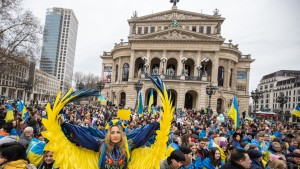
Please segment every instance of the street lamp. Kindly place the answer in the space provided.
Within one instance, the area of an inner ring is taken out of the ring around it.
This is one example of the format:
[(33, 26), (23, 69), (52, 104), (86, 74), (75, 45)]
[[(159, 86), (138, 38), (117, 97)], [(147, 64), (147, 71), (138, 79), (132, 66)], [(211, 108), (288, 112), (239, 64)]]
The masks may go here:
[(263, 92), (258, 90), (257, 88), (256, 90), (251, 92), (251, 96), (249, 96), (253, 99), (254, 103), (254, 113), (256, 113), (256, 106), (258, 102), (259, 99), (262, 98), (263, 94)]
[(164, 75), (164, 68), (165, 70), (164, 65), (167, 60), (167, 58), (166, 57), (162, 57), (161, 60), (161, 61), (163, 64), (162, 71), (162, 75)]
[(104, 89), (105, 85), (105, 83), (103, 83), (102, 79), (101, 81), (97, 83), (97, 88), (99, 91), (100, 96), (101, 94), (102, 89)]
[(143, 85), (140, 81), (139, 79), (137, 82), (134, 82), (134, 88), (137, 92), (136, 103), (135, 108), (137, 108), (138, 100), (138, 94), (141, 89), (142, 89)]
[(80, 90), (84, 88), (84, 84), (81, 82), (80, 82), (77, 87), (78, 87), (78, 90)]
[(218, 87), (214, 86), (211, 84), (207, 86), (206, 89), (206, 93), (209, 97), (209, 101), (208, 110), (209, 111), (208, 114), (210, 117), (210, 110), (211, 100), (211, 96), (215, 94), (216, 90), (218, 90)]
[(184, 56), (181, 60), (182, 65), (183, 63), (182, 75), (185, 75), (185, 63), (187, 60), (186, 56), (185, 58)]
[(286, 104), (288, 100), (288, 97), (283, 95), (285, 94), (282, 92), (280, 92), (278, 97), (276, 98), (276, 102), (280, 104), (281, 112), (282, 115), (284, 115), (283, 108), (285, 103)]

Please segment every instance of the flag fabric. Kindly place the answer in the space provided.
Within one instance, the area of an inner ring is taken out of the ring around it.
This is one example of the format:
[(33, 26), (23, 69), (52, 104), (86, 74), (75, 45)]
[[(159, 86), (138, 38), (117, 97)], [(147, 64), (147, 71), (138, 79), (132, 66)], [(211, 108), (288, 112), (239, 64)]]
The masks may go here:
[(14, 120), (14, 114), (12, 108), (12, 103), (10, 103), (8, 109), (5, 119), (6, 122)]
[(150, 95), (148, 105), (148, 113), (154, 114), (152, 112), (152, 106), (154, 102), (153, 99), (154, 101), (153, 94), (153, 87), (150, 92)]
[(21, 114), (25, 106), (24, 105), (21, 100), (20, 102), (19, 100), (18, 105), (18, 112), (19, 114), (21, 111)]
[(46, 144), (47, 143), (42, 142), (35, 138), (33, 138), (30, 142), (30, 143), (27, 149), (26, 154), (29, 161), (36, 166), (37, 166), (42, 163), (43, 159), (44, 152), (44, 148)]
[(140, 91), (139, 94), (138, 99), (137, 110), (139, 117), (143, 116), (143, 106), (142, 95), (142, 91)]
[(130, 120), (130, 116), (131, 112), (130, 110), (123, 109), (119, 109), (117, 115), (117, 117), (121, 120)]
[(235, 127), (237, 128), (240, 127), (240, 120), (238, 108), (238, 104), (236, 96), (234, 96), (233, 99), (230, 109), (228, 113), (228, 116), (233, 119)]
[(245, 120), (254, 121), (254, 118), (250, 117), (251, 116), (247, 116), (246, 115)]
[(274, 135), (273, 133), (272, 137), (280, 139), (282, 138), (282, 134), (280, 132), (276, 131), (275, 133), (274, 131)]
[(101, 103), (102, 105), (106, 105), (107, 101), (105, 97), (101, 95), (100, 96), (99, 94), (98, 99), (97, 101)]
[(300, 117), (300, 105), (299, 107), (298, 103), (292, 112), (292, 114), (298, 117)]

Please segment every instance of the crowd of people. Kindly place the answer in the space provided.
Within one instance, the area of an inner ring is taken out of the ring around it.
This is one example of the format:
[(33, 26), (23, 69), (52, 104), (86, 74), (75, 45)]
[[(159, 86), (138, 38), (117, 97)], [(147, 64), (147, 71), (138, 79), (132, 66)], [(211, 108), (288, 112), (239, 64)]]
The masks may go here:
[[(243, 118), (240, 119), (241, 125), (239, 128), (235, 127), (232, 120), (228, 116), (224, 115), (224, 121), (220, 120), (219, 115), (215, 115), (207, 114), (207, 110), (203, 109), (197, 110), (177, 109), (174, 113), (170, 131), (167, 149), (164, 160), (160, 162), (160, 169), (300, 169), (300, 133), (297, 125), (294, 126), (283, 123), (279, 121), (271, 122), (264, 120), (253, 119), (248, 120)], [(109, 123), (117, 117), (118, 107), (114, 106), (101, 106), (89, 105), (69, 104), (64, 106), (61, 112), (62, 116), (61, 121), (62, 127), (67, 138), (72, 142), (88, 149), (101, 152), (102, 147), (99, 143), (102, 134), (106, 144), (106, 151), (117, 151), (117, 156), (112, 157), (112, 165), (108, 167), (107, 162), (99, 164), (99, 168), (126, 168), (128, 157), (128, 149), (125, 144), (123, 148), (118, 149), (108, 146), (115, 142), (119, 144), (122, 140), (123, 134), (127, 136), (132, 148), (137, 148), (151, 144), (151, 140), (156, 138), (155, 130), (159, 129), (160, 111), (155, 114), (146, 108), (142, 116), (133, 111), (130, 116), (130, 120), (122, 121), (119, 120), (115, 122), (124, 127), (115, 128), (115, 123)], [(38, 140), (47, 145), (47, 140), (42, 136), (41, 132), (46, 130), (41, 119), (48, 117), (45, 106), (37, 105), (26, 106), (26, 112), (28, 116), (24, 117), (25, 112), (18, 112), (18, 101), (12, 104), (14, 115), (14, 119), (9, 121), (5, 120), (8, 109), (10, 103), (6, 103), (0, 104), (0, 164), (2, 168), (39, 168), (44, 169), (53, 168), (55, 162), (50, 151), (44, 150), (38, 163), (30, 160), (29, 152), (32, 148), (31, 143), (33, 139)], [(79, 138), (85, 128), (92, 129), (95, 133), (99, 133), (98, 138), (86, 136)], [(131, 138), (127, 135), (137, 132), (138, 138), (136, 136)], [(110, 159), (104, 155), (102, 159)], [(104, 135), (109, 133), (109, 139)], [(106, 128), (107, 124), (111, 124), (109, 128)], [(142, 166), (146, 169), (148, 166)], [(87, 145), (86, 141), (90, 141)]]

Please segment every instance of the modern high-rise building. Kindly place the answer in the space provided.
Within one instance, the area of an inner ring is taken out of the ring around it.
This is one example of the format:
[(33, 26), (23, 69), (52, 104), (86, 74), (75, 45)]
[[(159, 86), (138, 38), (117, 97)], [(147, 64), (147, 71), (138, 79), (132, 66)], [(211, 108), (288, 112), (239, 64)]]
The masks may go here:
[(55, 76), (59, 81), (60, 85), (60, 89), (64, 91), (68, 88), (71, 87), (73, 72), (76, 44), (78, 25), (78, 21), (72, 9), (58, 8), (51, 8), (47, 9), (45, 25), (45, 31), (43, 41), (40, 69), (50, 74)]

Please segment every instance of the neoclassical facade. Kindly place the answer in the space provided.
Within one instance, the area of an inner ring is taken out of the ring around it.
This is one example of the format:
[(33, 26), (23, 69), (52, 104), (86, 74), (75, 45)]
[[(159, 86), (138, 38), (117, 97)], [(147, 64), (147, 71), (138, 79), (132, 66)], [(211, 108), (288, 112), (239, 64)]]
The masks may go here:
[[(137, 12), (128, 20), (129, 26), (129, 31), (128, 42), (117, 42), (111, 52), (105, 52), (100, 56), (102, 60), (102, 75), (103, 79), (106, 84), (102, 94), (115, 104), (125, 104), (125, 107), (134, 107), (136, 102), (137, 92), (134, 88), (134, 83), (140, 80), (143, 84), (142, 91), (145, 105), (147, 105), (150, 91), (153, 86), (149, 79), (145, 78), (144, 72), (148, 72), (148, 74), (160, 76), (164, 81), (170, 92), (175, 106), (179, 108), (199, 109), (203, 107), (208, 107), (209, 102), (209, 98), (206, 92), (206, 87), (211, 84), (218, 87), (218, 89), (211, 99), (211, 107), (214, 112), (222, 112), (228, 110), (234, 94), (238, 97), (240, 112), (248, 110), (249, 100), (249, 86), (250, 66), (253, 61), (250, 55), (243, 55), (239, 49), (237, 43), (235, 46), (230, 39), (228, 43), (224, 43), (225, 39), (221, 34), (221, 28), (222, 24), (225, 19), (218, 14), (218, 11), (214, 11), (213, 15), (209, 15), (177, 9), (174, 5), (173, 9), (144, 16), (137, 16)], [(154, 96), (155, 104), (159, 106), (160, 104), (159, 98), (155, 91)]]

